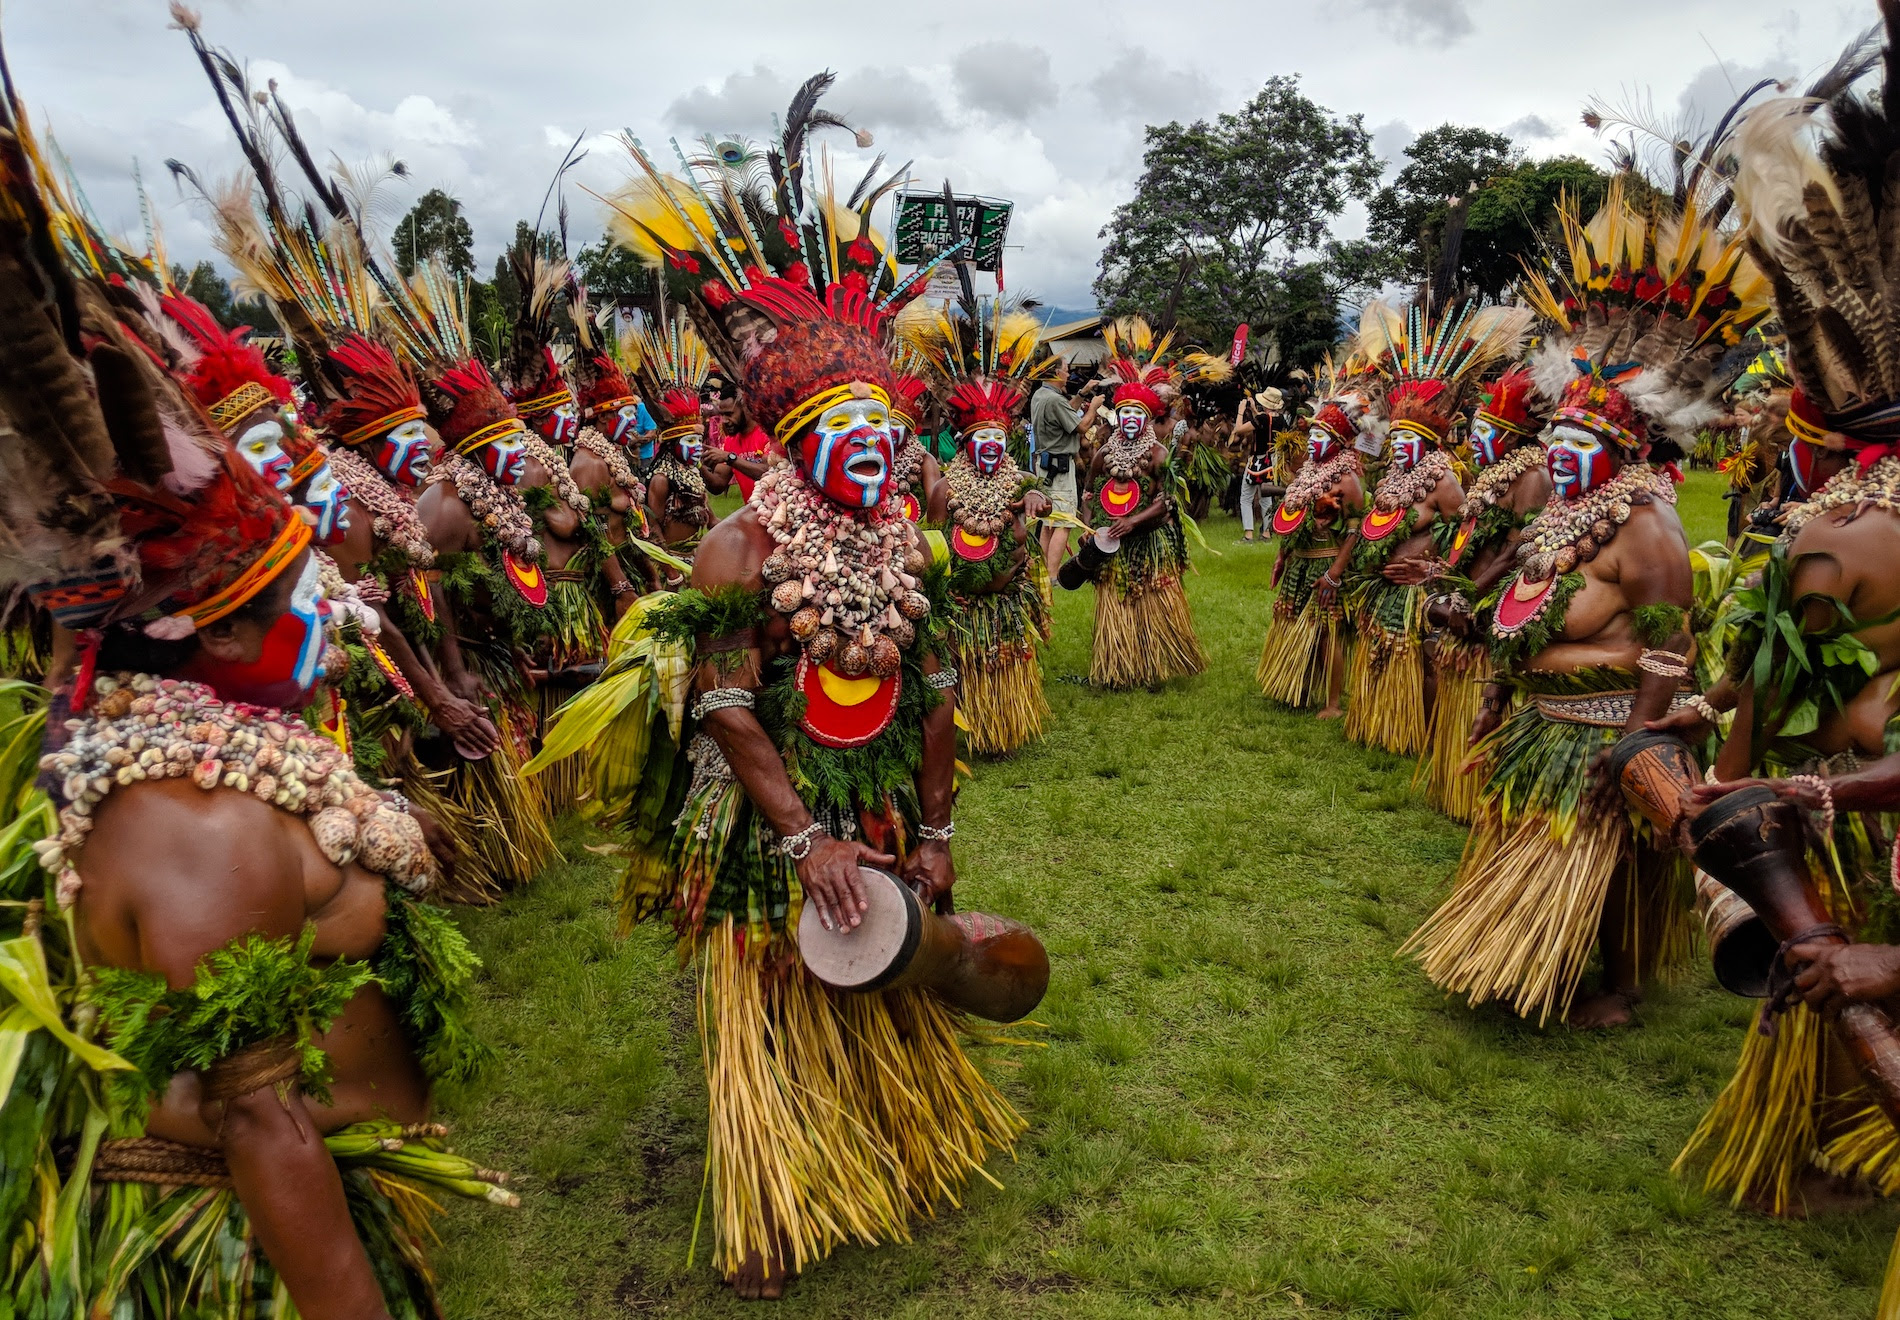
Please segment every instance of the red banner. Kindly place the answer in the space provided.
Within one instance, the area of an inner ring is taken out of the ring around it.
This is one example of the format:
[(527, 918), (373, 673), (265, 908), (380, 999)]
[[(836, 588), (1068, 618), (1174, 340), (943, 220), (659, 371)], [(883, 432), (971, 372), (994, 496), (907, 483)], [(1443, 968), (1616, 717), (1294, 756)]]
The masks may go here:
[(1248, 340), (1250, 326), (1246, 323), (1240, 323), (1235, 332), (1229, 356), (1230, 366), (1237, 367), (1245, 356)]

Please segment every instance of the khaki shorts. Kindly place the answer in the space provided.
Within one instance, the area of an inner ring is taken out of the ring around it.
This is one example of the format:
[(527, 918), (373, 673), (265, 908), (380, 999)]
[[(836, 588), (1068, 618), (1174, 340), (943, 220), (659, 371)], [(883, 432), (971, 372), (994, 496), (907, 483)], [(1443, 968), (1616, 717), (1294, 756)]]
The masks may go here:
[(1055, 512), (1077, 515), (1079, 502), (1076, 464), (1072, 461), (1065, 472), (1050, 479), (1050, 496)]

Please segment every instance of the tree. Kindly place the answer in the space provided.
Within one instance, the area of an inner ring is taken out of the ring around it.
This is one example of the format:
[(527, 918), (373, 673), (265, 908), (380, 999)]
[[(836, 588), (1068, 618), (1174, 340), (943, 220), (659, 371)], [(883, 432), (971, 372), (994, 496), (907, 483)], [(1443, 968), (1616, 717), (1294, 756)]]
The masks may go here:
[(598, 244), (581, 248), (575, 259), (575, 263), (586, 286), (590, 302), (596, 311), (609, 307), (625, 312), (651, 307), (657, 290), (656, 273), (641, 262), (633, 252), (615, 243), (610, 236), (604, 236)]
[[(1173, 305), (1176, 322), (1188, 336), (1209, 343), (1224, 342), (1240, 322), (1282, 341), (1273, 313), (1303, 306), (1322, 286), (1338, 288), (1342, 279), (1328, 267), (1336, 252), (1324, 244), (1331, 224), (1350, 200), (1369, 197), (1381, 172), (1361, 116), (1338, 117), (1301, 93), (1297, 77), (1275, 76), (1239, 111), (1185, 125), (1177, 121), (1145, 129), (1144, 171), (1133, 199), (1118, 208), (1100, 236), (1106, 241), (1094, 290), (1105, 313), (1161, 315)], [(1309, 337), (1310, 324), (1303, 320), (1295, 338)]]
[(1466, 196), (1472, 188), (1516, 168), (1523, 159), (1508, 136), (1485, 129), (1448, 123), (1426, 131), (1404, 150), (1409, 162), (1390, 185), (1380, 189), (1369, 204), (1368, 236), (1394, 253), (1409, 278), (1421, 282), (1431, 277), (1441, 249), (1449, 200)]
[(188, 271), (181, 265), (172, 264), (171, 281), (185, 294), (205, 306), (220, 325), (229, 330), (247, 326), (264, 335), (278, 335), (282, 331), (268, 303), (260, 295), (245, 299), (236, 298), (231, 287), (209, 260), (201, 260)]
[(1610, 179), (1607, 174), (1580, 158), (1566, 156), (1540, 162), (1521, 162), (1513, 169), (1484, 183), (1470, 198), (1467, 225), (1460, 250), (1460, 277), (1480, 291), (1496, 297), (1523, 274), (1523, 260), (1535, 260), (1542, 246), (1558, 243), (1554, 230), (1558, 203), (1568, 195), (1586, 219), (1602, 201)]
[(471, 275), (474, 269), (472, 230), (462, 214), (461, 203), (438, 187), (424, 194), (396, 227), (394, 244), (398, 267), (404, 276), (412, 275), (418, 264), (439, 255), (450, 272), (460, 275)]

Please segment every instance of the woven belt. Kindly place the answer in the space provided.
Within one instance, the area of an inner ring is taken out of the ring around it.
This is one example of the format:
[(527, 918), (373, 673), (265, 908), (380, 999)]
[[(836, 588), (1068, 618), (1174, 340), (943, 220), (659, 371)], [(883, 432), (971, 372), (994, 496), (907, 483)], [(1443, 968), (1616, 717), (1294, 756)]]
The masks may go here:
[[(1551, 721), (1608, 728), (1622, 728), (1628, 723), (1637, 691), (1631, 689), (1590, 693), (1572, 696), (1543, 694), (1535, 695), (1532, 699), (1540, 715)], [(1693, 693), (1683, 690), (1673, 694), (1669, 709), (1673, 711), (1685, 705)]]
[(1311, 547), (1293, 552), (1291, 557), (1305, 559), (1332, 558), (1337, 555), (1339, 548), (1338, 543), (1328, 545)]
[(219, 1150), (191, 1146), (155, 1137), (134, 1138), (101, 1142), (94, 1159), (91, 1175), (95, 1181), (147, 1183), (229, 1190), (234, 1185), (224, 1157)]
[(583, 583), (587, 581), (587, 575), (581, 571), (567, 568), (555, 569), (550, 568), (546, 571), (549, 582), (558, 583)]

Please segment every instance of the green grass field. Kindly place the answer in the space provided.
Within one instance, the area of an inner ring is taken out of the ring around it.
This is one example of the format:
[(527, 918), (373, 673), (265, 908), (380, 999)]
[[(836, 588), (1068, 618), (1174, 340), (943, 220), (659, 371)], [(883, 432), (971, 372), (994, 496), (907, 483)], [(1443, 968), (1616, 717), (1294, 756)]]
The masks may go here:
[[(1337, 727), (1268, 708), (1251, 677), (1269, 606), (1270, 551), (1239, 545), (1234, 521), (1215, 518), (1189, 594), (1213, 667), (1158, 694), (1100, 695), (1073, 681), (1087, 666), (1090, 595), (1061, 596), (1048, 667), (1053, 733), (1014, 761), (980, 765), (959, 806), (960, 903), (1026, 919), (1046, 938), (1055, 968), (1039, 1048), (996, 1058), (998, 1074), (1031, 1123), (1016, 1158), (907, 1244), (842, 1251), (801, 1279), (777, 1312), (790, 1316), (1414, 1315), (1444, 1317), (1870, 1317), (1900, 1212), (1804, 1223), (1772, 1221), (1713, 1202), (1668, 1166), (1729, 1071), (1754, 1005), (1718, 992), (1707, 973), (1651, 995), (1632, 1031), (1583, 1037), (1448, 1003), (1392, 951), (1427, 912), (1455, 866), (1464, 831), (1423, 808), (1409, 791), (1410, 765), (1344, 743)], [(741, 1310), (690, 1248), (703, 1168), (703, 1096), (689, 983), (661, 930), (616, 941), (609, 906), (613, 868), (569, 828), (569, 862), (502, 906), (462, 916), (487, 965), (480, 1016), (502, 1059), (483, 1081), (444, 1097), (462, 1151), (520, 1174), (521, 1210), (454, 1206), (440, 1259), (454, 1317), (718, 1316)], [(1702, 474), (1683, 501), (1692, 542), (1720, 534), (1716, 478)]]

